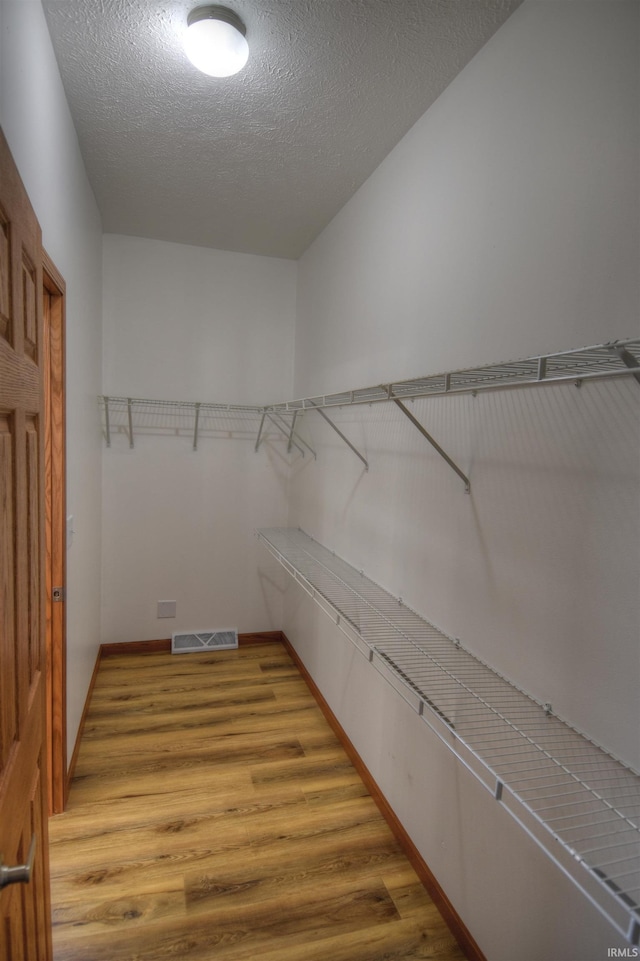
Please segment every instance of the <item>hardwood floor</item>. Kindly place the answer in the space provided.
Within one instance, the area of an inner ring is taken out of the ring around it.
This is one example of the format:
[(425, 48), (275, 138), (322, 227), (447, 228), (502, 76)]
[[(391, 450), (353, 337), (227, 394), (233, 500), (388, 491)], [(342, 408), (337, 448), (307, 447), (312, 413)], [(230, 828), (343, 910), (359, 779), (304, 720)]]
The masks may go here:
[(116, 655), (102, 659), (92, 697), (66, 812), (49, 821), (55, 956), (56, 961), (350, 961), (405, 961), (412, 958), (458, 961), (464, 957), (281, 643), (263, 643), (213, 654)]

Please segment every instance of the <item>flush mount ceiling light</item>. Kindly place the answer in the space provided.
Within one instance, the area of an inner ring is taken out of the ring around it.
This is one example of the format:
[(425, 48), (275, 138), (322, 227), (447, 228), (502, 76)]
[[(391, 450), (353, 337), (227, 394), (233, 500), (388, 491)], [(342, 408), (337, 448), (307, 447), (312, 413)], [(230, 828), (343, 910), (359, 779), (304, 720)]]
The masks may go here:
[(242, 69), (247, 62), (249, 51), (244, 24), (237, 14), (225, 7), (216, 5), (196, 7), (188, 16), (184, 45), (189, 60), (201, 71), (213, 77), (225, 77), (233, 75)]

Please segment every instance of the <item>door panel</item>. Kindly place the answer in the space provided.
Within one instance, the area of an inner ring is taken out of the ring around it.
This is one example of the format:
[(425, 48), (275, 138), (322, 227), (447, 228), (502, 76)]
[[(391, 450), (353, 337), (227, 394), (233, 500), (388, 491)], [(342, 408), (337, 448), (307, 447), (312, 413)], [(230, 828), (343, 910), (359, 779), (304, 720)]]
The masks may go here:
[[(0, 618), (0, 667), (1, 671), (0, 732), (0, 780), (2, 778), (9, 762), (11, 749), (17, 734), (17, 716), (16, 661), (14, 647), (15, 638), (14, 579), (4, 576), (0, 582), (1, 595)], [(5, 572), (11, 571), (13, 564), (14, 515), (14, 442), (13, 419), (10, 415), (0, 413), (0, 571)]]
[(44, 672), (42, 661), (43, 651), (41, 641), (41, 570), (40, 555), (42, 548), (41, 540), (40, 483), (39, 451), (40, 447), (36, 417), (29, 417), (26, 422), (26, 446), (27, 504), (27, 546), (28, 621), (29, 656), (25, 672), (28, 682), (30, 697), (32, 687), (39, 679), (40, 671)]
[(0, 206), (0, 337), (6, 340), (8, 336), (10, 305), (10, 273), (9, 266), (10, 262), (9, 253), (9, 223)]
[(38, 323), (36, 299), (36, 270), (27, 254), (23, 250), (22, 265), (23, 304), (24, 346), (25, 355), (34, 360), (37, 358), (37, 331)]
[(25, 864), (33, 837), (37, 838), (34, 867), (29, 884), (15, 884), (0, 890), (0, 958), (12, 961), (51, 961), (51, 949), (46, 808), (45, 688), (43, 563), (44, 559), (44, 484), (42, 421), (42, 371), (39, 365), (42, 336), (42, 259), (40, 229), (4, 139), (0, 133), (0, 532), (0, 703), (0, 854), (5, 865)]

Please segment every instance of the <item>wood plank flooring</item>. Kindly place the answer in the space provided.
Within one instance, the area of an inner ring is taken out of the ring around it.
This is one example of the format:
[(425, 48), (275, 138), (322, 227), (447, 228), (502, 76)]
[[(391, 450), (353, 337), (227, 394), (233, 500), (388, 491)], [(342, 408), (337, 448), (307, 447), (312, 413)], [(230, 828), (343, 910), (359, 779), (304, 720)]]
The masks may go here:
[(101, 661), (85, 727), (67, 811), (50, 819), (54, 958), (58, 961), (374, 961), (425, 959), (460, 961), (465, 957), (416, 875), (323, 716), (298, 671), (281, 643), (263, 643), (211, 654), (114, 655)]

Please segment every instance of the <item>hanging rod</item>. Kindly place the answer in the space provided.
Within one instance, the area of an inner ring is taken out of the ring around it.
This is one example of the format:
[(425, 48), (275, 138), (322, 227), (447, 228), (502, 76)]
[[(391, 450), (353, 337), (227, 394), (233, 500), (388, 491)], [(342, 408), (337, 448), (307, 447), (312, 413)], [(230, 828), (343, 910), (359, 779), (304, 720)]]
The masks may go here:
[(599, 345), (551, 354), (536, 356), (520, 360), (486, 365), (369, 387), (321, 395), (269, 405), (268, 410), (291, 411), (298, 409), (356, 405), (461, 393), (475, 393), (485, 390), (498, 390), (574, 382), (581, 382), (585, 380), (633, 376), (640, 383), (640, 339), (614, 341)]

